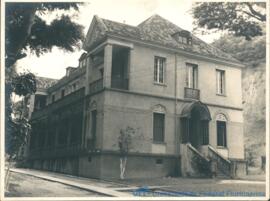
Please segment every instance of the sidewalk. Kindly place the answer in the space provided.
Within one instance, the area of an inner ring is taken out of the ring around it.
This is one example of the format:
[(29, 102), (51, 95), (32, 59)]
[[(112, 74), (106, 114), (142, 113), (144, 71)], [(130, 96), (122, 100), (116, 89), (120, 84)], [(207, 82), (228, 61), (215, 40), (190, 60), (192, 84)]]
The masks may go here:
[(57, 173), (50, 172), (46, 171), (41, 171), (29, 169), (21, 169), (12, 168), (10, 171), (24, 174), (29, 175), (40, 178), (45, 180), (52, 181), (79, 188), (82, 189), (94, 192), (99, 193), (105, 196), (105, 197), (109, 196), (110, 197), (133, 197), (133, 195), (131, 194), (118, 191), (119, 190), (124, 189), (128, 187), (131, 188), (136, 188), (134, 185), (134, 187), (127, 185), (122, 185), (117, 183), (111, 182), (101, 181), (96, 179), (92, 179), (79, 177), (68, 175)]

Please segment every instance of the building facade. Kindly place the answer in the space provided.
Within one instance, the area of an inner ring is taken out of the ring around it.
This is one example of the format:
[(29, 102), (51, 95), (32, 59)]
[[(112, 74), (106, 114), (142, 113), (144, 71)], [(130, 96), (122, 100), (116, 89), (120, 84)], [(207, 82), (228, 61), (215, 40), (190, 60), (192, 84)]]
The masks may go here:
[(126, 178), (144, 177), (183, 176), (209, 176), (211, 161), (216, 161), (219, 173), (229, 177), (236, 177), (245, 173), (242, 103), (241, 70), (244, 66), (231, 56), (207, 44), (190, 33), (180, 28), (158, 15), (154, 15), (137, 26), (132, 26), (104, 19), (94, 16), (83, 45), (85, 52), (79, 59), (79, 64), (77, 68), (68, 67), (66, 75), (54, 85), (46, 90), (46, 105), (31, 114), (32, 132), (30, 143), (29, 165), (34, 168), (56, 171), (87, 177), (102, 178), (120, 178), (118, 138), (121, 130), (130, 127), (136, 130), (136, 135), (132, 141), (132, 146), (128, 154), (126, 173)]

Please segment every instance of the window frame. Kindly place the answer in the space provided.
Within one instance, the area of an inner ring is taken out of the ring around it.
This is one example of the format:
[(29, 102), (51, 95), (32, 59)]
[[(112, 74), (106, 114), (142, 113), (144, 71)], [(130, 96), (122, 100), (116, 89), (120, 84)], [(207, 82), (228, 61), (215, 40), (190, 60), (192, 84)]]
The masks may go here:
[[(216, 126), (217, 142), (217, 147), (227, 148), (227, 123), (226, 121), (216, 120)], [(220, 123), (224, 123), (225, 127), (225, 135), (223, 131), (222, 139), (223, 137), (222, 141), (222, 144), (219, 144), (220, 140), (219, 139), (220, 134), (219, 133), (219, 123), (222, 124)]]
[[(198, 69), (198, 65), (196, 64), (190, 63), (186, 63), (186, 87), (192, 89), (196, 89), (200, 88), (197, 86), (199, 85), (198, 82), (198, 73), (199, 75)], [(191, 71), (189, 70), (192, 69)], [(192, 78), (192, 83), (191, 81)]]
[(97, 109), (94, 109), (90, 111), (90, 114), (91, 118), (90, 116), (91, 120), (91, 123), (90, 134), (93, 140), (95, 140), (97, 135)]
[(61, 98), (65, 98), (63, 97), (67, 94), (65, 94), (65, 89), (62, 89), (61, 92)]
[[(159, 56), (155, 56), (154, 59), (154, 83), (157, 84), (165, 85), (165, 81), (166, 69), (166, 58), (164, 57)], [(160, 69), (160, 63), (162, 63), (162, 80), (161, 82)]]
[(225, 70), (217, 69), (216, 70), (216, 93), (217, 95), (226, 96), (226, 75)]
[(51, 103), (54, 103), (56, 101), (55, 96), (55, 94), (52, 94), (51, 99)]
[[(158, 112), (154, 111), (152, 115), (153, 121), (153, 128), (152, 126), (153, 132), (153, 143), (158, 143), (156, 144), (165, 143), (165, 122), (166, 120), (165, 113)], [(156, 131), (155, 133), (156, 126), (155, 128), (155, 115), (162, 115), (163, 117), (163, 123), (162, 132), (161, 141), (160, 139), (156, 139), (160, 137), (159, 136), (157, 137), (157, 133), (155, 136)]]

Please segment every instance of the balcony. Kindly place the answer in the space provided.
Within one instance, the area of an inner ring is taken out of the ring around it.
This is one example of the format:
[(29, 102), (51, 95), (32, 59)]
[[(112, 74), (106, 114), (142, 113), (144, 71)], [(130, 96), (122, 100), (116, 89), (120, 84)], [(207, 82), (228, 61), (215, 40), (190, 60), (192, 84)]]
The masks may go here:
[(53, 111), (57, 110), (60, 108), (62, 108), (68, 105), (72, 105), (76, 102), (82, 99), (85, 95), (85, 88), (82, 88), (78, 90), (54, 102), (39, 110), (33, 112), (32, 117), (32, 119), (36, 119), (42, 117), (43, 117), (49, 114)]
[(90, 95), (98, 92), (102, 90), (103, 90), (103, 78), (100, 79), (95, 81), (89, 84), (89, 93)]
[(184, 90), (185, 90), (184, 97), (186, 98), (198, 100), (200, 99), (200, 91), (199, 89), (189, 88), (185, 87)]
[(94, 56), (93, 63), (93, 67), (96, 67), (101, 65), (104, 64), (104, 56), (96, 56), (95, 58)]
[(119, 89), (128, 90), (129, 86), (128, 87), (129, 81), (129, 79), (125, 78), (118, 78), (112, 77), (111, 82), (111, 87), (114, 88)]

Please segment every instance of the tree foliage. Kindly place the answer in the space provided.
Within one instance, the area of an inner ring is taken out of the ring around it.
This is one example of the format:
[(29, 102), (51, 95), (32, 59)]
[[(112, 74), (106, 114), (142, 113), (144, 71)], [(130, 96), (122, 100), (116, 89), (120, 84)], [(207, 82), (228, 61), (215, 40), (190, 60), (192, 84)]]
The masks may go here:
[(225, 52), (230, 54), (240, 61), (251, 67), (255, 67), (266, 60), (266, 37), (265, 35), (254, 37), (252, 41), (248, 41), (243, 37), (238, 37), (227, 35), (225, 35), (220, 38), (212, 43), (214, 46), (224, 51)]
[(135, 129), (134, 129), (130, 127), (125, 128), (127, 129), (122, 129), (120, 130), (120, 134), (118, 138), (118, 144), (120, 152), (120, 153), (122, 156), (126, 156), (128, 153), (131, 147), (132, 140), (132, 136), (133, 137), (135, 133)]
[(24, 73), (20, 75), (18, 75), (12, 79), (12, 84), (13, 92), (15, 92), (15, 94), (21, 96), (25, 96), (28, 94), (32, 94), (36, 92), (36, 82), (35, 75), (31, 73)]
[(73, 21), (69, 15), (63, 15), (54, 19), (48, 24), (42, 17), (54, 11), (67, 11), (74, 10), (75, 12), (79, 10), (79, 3), (61, 2), (57, 3), (47, 2), (7, 2), (5, 5), (5, 66), (6, 73), (5, 88), (5, 134), (5, 147), (8, 154), (17, 153), (13, 151), (22, 145), (23, 134), (28, 134), (30, 129), (27, 119), (23, 115), (18, 119), (12, 117), (12, 105), (11, 96), (12, 92), (20, 96), (25, 96), (36, 92), (36, 84), (35, 77), (32, 73), (16, 74), (15, 65), (18, 60), (27, 57), (26, 50), (29, 49), (38, 56), (51, 50), (55, 46), (66, 51), (73, 51), (80, 46), (80, 43), (84, 38), (82, 26)]
[(216, 30), (220, 30), (227, 31), (232, 34), (236, 36), (243, 36), (247, 40), (251, 40), (253, 37), (263, 35), (261, 24), (266, 22), (266, 15), (265, 13), (266, 3), (260, 2), (262, 3), (240, 2), (242, 3), (230, 2), (205, 2), (203, 3), (195, 3), (195, 4), (192, 10), (193, 16), (195, 20), (194, 23), (197, 29), (203, 29), (215, 31)]
[(80, 41), (82, 41), (84, 37), (83, 32), (83, 27), (72, 20), (68, 15), (64, 15), (59, 18), (54, 19), (49, 25), (40, 16), (46, 15), (49, 12), (56, 10), (66, 10), (73, 9), (79, 11), (78, 3), (10, 3), (6, 3), (6, 27), (5, 25), (6, 36), (5, 40), (6, 44), (6, 67), (10, 67), (18, 60), (26, 56), (25, 50), (28, 48), (38, 56), (43, 53), (51, 50), (53, 46), (58, 47), (67, 51), (73, 51), (79, 47)]

